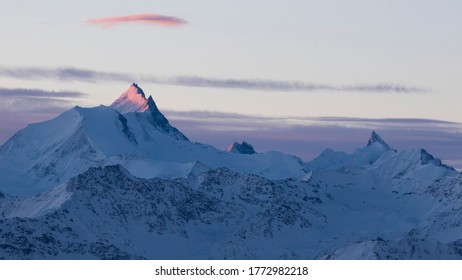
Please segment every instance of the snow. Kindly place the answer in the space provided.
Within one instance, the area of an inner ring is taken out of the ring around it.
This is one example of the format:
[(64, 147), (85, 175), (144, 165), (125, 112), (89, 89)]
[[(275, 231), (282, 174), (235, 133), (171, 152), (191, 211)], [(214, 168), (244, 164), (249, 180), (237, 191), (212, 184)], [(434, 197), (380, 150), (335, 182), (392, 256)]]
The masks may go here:
[[(385, 154), (380, 158), (371, 166), (371, 170), (388, 177), (405, 180), (415, 180), (421, 183), (417, 185), (428, 185), (437, 179), (446, 176), (454, 176), (458, 174), (454, 169), (444, 165), (442, 165), (440, 159), (435, 159), (423, 149), (412, 149), (408, 150), (405, 150), (394, 153), (389, 153)], [(422, 159), (426, 157), (431, 156), (432, 161), (424, 160)]]
[(9, 200), (0, 204), (0, 210), (3, 214), (4, 218), (9, 219), (17, 217), (20, 218), (36, 218), (44, 215), (53, 211), (57, 209), (65, 202), (71, 198), (72, 194), (66, 190), (67, 184), (63, 184), (55, 188), (54, 188), (47, 192), (36, 196), (17, 199), (15, 200)]
[(108, 107), (101, 105), (102, 106), (91, 108), (79, 108), (77, 109), (82, 118), (81, 124), (85, 131), (86, 136), (90, 139), (92, 145), (106, 156), (110, 157), (122, 154), (137, 154), (137, 150), (135, 149), (136, 143), (136, 138), (130, 137), (130, 130), (124, 130), (124, 117), (114, 110)]

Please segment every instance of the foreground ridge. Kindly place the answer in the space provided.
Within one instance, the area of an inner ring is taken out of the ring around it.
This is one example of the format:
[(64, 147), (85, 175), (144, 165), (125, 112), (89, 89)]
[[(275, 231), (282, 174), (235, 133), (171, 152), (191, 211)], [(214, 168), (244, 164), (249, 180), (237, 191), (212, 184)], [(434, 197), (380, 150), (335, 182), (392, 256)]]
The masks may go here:
[[(376, 175), (358, 168), (347, 168), (326, 172), (315, 172), (309, 181), (270, 180), (254, 175), (243, 175), (224, 168), (195, 173), (186, 178), (173, 180), (136, 178), (120, 165), (93, 168), (71, 179), (68, 183), (32, 199), (0, 196), (0, 230), (1, 258), (12, 259), (462, 259), (462, 240), (455, 233), (452, 238), (441, 234), (441, 230), (449, 229), (447, 222), (453, 220), (455, 213), (440, 199), (462, 185), (461, 177), (437, 183), (427, 190), (411, 194), (391, 191), (385, 182), (369, 187), (353, 178), (379, 179)], [(452, 223), (449, 228), (454, 232), (462, 232), (462, 223)], [(436, 210), (428, 215), (427, 203), (432, 203)], [(450, 203), (461, 203), (460, 198), (453, 196)], [(440, 221), (435, 226), (433, 219)]]

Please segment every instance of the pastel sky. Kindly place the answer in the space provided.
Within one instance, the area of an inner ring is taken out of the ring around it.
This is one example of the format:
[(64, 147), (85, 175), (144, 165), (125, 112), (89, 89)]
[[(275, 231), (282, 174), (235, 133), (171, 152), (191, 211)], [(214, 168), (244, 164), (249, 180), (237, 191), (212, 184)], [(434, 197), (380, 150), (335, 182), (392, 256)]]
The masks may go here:
[[(462, 85), (462, 2), (457, 0), (434, 1), (428, 0), (327, 0), (323, 1), (297, 0), (246, 0), (224, 1), (211, 0), (179, 1), (164, 0), (154, 1), (110, 1), (17, 0), (2, 1), (0, 12), (0, 119), (0, 144), (27, 123), (48, 119), (75, 105), (85, 106), (108, 105), (124, 91), (132, 81), (138, 82), (147, 94), (152, 94), (160, 109), (171, 113), (173, 124), (180, 113), (209, 112), (266, 118), (271, 117), (316, 120), (321, 117), (372, 119), (421, 119), (461, 123)], [(457, 125), (449, 130), (460, 140), (461, 128)], [(297, 138), (311, 140), (307, 134), (300, 133)], [(213, 144), (221, 145), (230, 140), (231, 136)], [(339, 121), (334, 126), (345, 128), (345, 124)], [(208, 140), (198, 132), (197, 140)], [(428, 137), (432, 136), (433, 128), (428, 126)], [(215, 135), (216, 129), (208, 129), (209, 135)], [(455, 143), (451, 148), (461, 150)]]

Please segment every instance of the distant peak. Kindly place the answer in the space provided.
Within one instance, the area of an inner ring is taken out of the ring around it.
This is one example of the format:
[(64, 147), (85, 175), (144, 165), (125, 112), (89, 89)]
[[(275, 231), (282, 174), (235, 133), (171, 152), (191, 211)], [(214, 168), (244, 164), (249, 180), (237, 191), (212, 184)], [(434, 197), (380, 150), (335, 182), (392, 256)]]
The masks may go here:
[(420, 156), (422, 164), (426, 164), (430, 162), (435, 160), (435, 158), (429, 153), (424, 149), (420, 149)]
[(133, 112), (145, 112), (148, 108), (148, 100), (146, 99), (144, 91), (135, 83), (132, 83), (130, 87), (116, 100), (109, 106), (118, 111), (122, 114)]
[(455, 171), (455, 169), (454, 168), (442, 163), (442, 161), (438, 158), (436, 158), (431, 154), (424, 149), (420, 149), (420, 161), (423, 165), (431, 163), (437, 166), (444, 167)]
[(251, 145), (245, 141), (240, 142), (242, 143), (235, 142), (229, 146), (228, 147), (226, 150), (227, 152), (243, 154), (254, 154), (256, 153), (252, 145)]
[(389, 150), (393, 149), (374, 131), (372, 131), (371, 135), (368, 141), (367, 146), (378, 145), (379, 145), (385, 149), (385, 150)]

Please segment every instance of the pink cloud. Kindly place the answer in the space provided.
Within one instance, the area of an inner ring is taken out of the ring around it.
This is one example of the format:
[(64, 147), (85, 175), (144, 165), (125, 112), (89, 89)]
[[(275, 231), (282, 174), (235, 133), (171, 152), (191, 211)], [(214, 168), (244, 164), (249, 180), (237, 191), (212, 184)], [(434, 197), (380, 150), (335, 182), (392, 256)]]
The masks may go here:
[(113, 26), (114, 25), (133, 22), (136, 23), (152, 24), (166, 26), (176, 26), (186, 24), (186, 21), (182, 19), (174, 17), (160, 15), (154, 14), (137, 14), (133, 15), (123, 16), (108, 17), (92, 19), (88, 20), (87, 23), (95, 25)]

